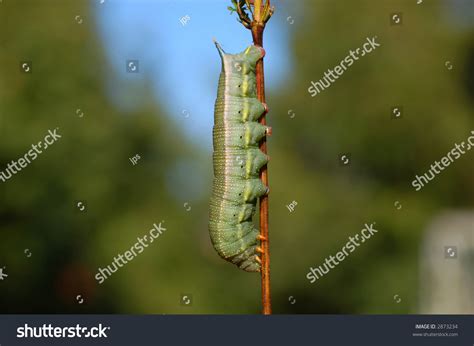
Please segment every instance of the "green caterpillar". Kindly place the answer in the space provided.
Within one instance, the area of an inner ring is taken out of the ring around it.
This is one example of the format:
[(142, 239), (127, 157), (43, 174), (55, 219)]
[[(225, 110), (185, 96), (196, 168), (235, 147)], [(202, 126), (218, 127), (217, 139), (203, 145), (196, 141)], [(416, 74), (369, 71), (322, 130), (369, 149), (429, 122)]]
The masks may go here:
[(240, 54), (226, 54), (217, 42), (215, 43), (222, 61), (222, 70), (220, 76), (214, 114), (213, 143), (214, 150), (213, 157), (214, 178), (210, 209), (209, 231), (213, 246), (221, 257), (233, 263), (245, 271), (260, 272), (261, 260), (258, 253), (262, 251), (258, 246), (259, 232), (254, 226), (252, 221), (258, 198), (268, 193), (268, 189), (259, 178), (259, 172), (268, 161), (268, 157), (258, 147), (259, 142), (267, 133), (269, 128), (258, 123), (258, 119), (267, 111), (267, 107), (256, 98), (256, 62), (264, 57), (265, 53), (264, 48), (252, 45)]

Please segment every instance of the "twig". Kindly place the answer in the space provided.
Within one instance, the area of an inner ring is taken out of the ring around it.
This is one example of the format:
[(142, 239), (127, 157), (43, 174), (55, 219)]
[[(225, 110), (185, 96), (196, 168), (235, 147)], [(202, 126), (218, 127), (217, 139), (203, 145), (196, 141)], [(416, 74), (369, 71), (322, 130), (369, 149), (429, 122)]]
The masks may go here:
[[(261, 282), (263, 314), (272, 314), (271, 301), (270, 278), (269, 230), (268, 203), (268, 195), (260, 197), (260, 223), (261, 247), (263, 250), (262, 257)], [(251, 30), (254, 45), (259, 46), (263, 48), (263, 34), (266, 22), (268, 21), (273, 13), (274, 9), (270, 4), (270, 0), (266, 0), (264, 5), (262, 0), (246, 0), (245, 3), (253, 17), (249, 24), (249, 18), (245, 11), (242, 0), (236, 4), (238, 16), (243, 25)], [(263, 58), (257, 61), (256, 70), (257, 98), (263, 103), (265, 103), (264, 74), (264, 69)], [(265, 185), (268, 186), (268, 170), (266, 164), (260, 172), (260, 178)], [(266, 137), (261, 142), (259, 147), (262, 152), (267, 154)], [(260, 119), (261, 124), (266, 125), (266, 113)], [(253, 3), (253, 12), (252, 9), (249, 3)]]

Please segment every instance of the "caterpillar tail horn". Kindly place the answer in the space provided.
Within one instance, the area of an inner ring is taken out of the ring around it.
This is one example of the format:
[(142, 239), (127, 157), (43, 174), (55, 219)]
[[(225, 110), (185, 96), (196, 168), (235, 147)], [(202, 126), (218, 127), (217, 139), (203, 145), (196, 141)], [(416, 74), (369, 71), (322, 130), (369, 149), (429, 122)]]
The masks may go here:
[(218, 51), (220, 56), (222, 57), (220, 58), (224, 58), (225, 52), (221, 46), (214, 37), (213, 40), (213, 41)]

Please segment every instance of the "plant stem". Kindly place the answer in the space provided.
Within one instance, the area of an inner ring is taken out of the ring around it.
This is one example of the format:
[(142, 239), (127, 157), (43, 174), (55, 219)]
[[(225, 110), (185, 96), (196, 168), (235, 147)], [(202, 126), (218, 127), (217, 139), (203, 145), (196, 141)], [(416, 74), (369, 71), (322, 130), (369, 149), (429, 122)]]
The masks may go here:
[[(262, 307), (262, 313), (266, 315), (272, 313), (271, 302), (270, 275), (269, 229), (269, 210), (268, 195), (261, 196), (259, 205), (260, 209), (260, 228), (262, 254), (261, 277)], [(263, 48), (263, 35), (265, 24), (262, 17), (263, 12), (263, 5), (262, 0), (255, 0), (254, 5), (254, 19), (251, 24), (251, 29), (254, 45), (259, 46)], [(264, 67), (263, 58), (257, 62), (256, 69), (256, 75), (257, 97), (261, 103), (265, 103)], [(265, 186), (269, 186), (268, 177), (268, 169), (266, 164), (261, 170), (260, 174), (260, 178)], [(264, 137), (260, 144), (259, 148), (263, 153), (267, 154), (266, 137)], [(266, 113), (260, 119), (261, 124), (266, 126)]]
[[(251, 30), (254, 45), (259, 46), (263, 48), (263, 34), (266, 22), (269, 20), (273, 13), (274, 9), (270, 4), (270, 0), (232, 0), (241, 23), (247, 28)], [(271, 314), (270, 271), (269, 238), (268, 195), (260, 197), (259, 209), (260, 207), (260, 246), (263, 251), (261, 255), (261, 280), (262, 302), (262, 314)], [(256, 77), (257, 97), (260, 102), (265, 103), (264, 72), (263, 58), (257, 62), (256, 69)], [(260, 178), (264, 185), (268, 187), (268, 173), (267, 164), (261, 169)], [(267, 155), (266, 137), (259, 144), (260, 150)], [(261, 124), (266, 125), (266, 111), (260, 119)], [(249, 10), (252, 15), (251, 21), (245, 10)], [(251, 7), (253, 5), (253, 12)]]

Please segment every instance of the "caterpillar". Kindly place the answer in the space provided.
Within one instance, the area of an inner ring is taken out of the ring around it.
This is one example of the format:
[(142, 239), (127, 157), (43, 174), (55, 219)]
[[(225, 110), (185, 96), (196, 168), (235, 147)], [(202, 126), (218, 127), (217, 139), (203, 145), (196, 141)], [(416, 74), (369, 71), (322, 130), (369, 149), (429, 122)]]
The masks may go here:
[(217, 95), (214, 110), (213, 145), (213, 164), (214, 176), (212, 194), (210, 202), (209, 231), (212, 244), (219, 255), (226, 260), (249, 272), (259, 272), (261, 268), (261, 260), (259, 255), (262, 250), (258, 245), (260, 239), (259, 232), (254, 226), (252, 221), (258, 198), (268, 193), (268, 189), (259, 178), (260, 169), (270, 160), (258, 147), (260, 141), (271, 129), (257, 122), (267, 110), (267, 106), (257, 99), (256, 88), (256, 62), (264, 57), (266, 51), (261, 47), (252, 45), (239, 54), (226, 54), (218, 42), (214, 41), (222, 62), (222, 68), (219, 78)]

